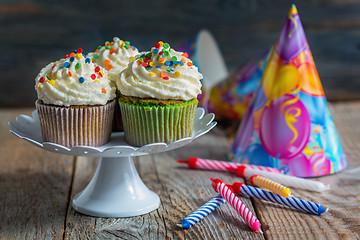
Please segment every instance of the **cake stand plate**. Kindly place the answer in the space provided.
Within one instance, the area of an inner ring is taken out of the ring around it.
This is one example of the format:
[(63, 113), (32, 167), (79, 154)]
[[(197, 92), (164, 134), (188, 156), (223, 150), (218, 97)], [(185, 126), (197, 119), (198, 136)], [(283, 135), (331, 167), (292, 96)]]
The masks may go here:
[(70, 148), (57, 144), (49, 142), (44, 142), (42, 138), (38, 114), (36, 110), (32, 112), (32, 117), (24, 115), (19, 115), (14, 122), (8, 122), (11, 128), (10, 132), (20, 138), (28, 141), (36, 146), (52, 152), (75, 156), (100, 157), (100, 159), (95, 174), (87, 186), (73, 198), (72, 205), (75, 210), (83, 214), (100, 217), (128, 217), (146, 214), (158, 208), (160, 204), (160, 199), (158, 195), (152, 191), (148, 189), (141, 179), (134, 165), (132, 157), (137, 156), (168, 151), (181, 147), (187, 144), (206, 133), (215, 127), (214, 114), (205, 114), (204, 108), (197, 108), (195, 116), (192, 137), (181, 139), (170, 144), (162, 143), (149, 144), (141, 147), (135, 147), (126, 143), (123, 132), (112, 134), (109, 142), (99, 147), (81, 146), (77, 146)]

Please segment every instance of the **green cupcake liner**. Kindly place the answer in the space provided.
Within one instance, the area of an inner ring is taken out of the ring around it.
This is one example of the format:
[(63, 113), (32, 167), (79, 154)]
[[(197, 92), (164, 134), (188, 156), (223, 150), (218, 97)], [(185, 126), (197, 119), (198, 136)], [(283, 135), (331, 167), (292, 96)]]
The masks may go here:
[(120, 100), (119, 103), (122, 115), (125, 138), (130, 145), (141, 146), (152, 143), (163, 142), (168, 144), (177, 140), (188, 137), (192, 135), (195, 112), (196, 110), (198, 101), (195, 99), (179, 104), (163, 105), (164, 106), (156, 105), (144, 105)]

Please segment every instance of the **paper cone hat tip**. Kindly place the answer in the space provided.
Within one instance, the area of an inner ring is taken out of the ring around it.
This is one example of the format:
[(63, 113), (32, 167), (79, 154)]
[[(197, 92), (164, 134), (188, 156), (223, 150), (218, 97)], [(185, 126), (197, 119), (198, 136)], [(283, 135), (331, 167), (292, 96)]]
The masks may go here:
[(295, 3), (294, 5), (293, 3), (289, 12), (289, 15), (293, 15), (298, 13)]

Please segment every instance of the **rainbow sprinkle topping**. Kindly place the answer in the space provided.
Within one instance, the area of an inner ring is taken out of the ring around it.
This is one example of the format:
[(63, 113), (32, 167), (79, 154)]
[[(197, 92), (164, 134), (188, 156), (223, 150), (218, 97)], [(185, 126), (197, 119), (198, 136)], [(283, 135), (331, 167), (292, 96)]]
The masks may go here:
[[(84, 51), (80, 48), (78, 48), (78, 49), (66, 55), (65, 55), (64, 59), (66, 60), (63, 65), (64, 66), (59, 67), (59, 69), (67, 69), (66, 73), (68, 77), (72, 77), (73, 73), (69, 70), (73, 63), (74, 64), (76, 65), (74, 67), (77, 71), (80, 67), (81, 69), (81, 64), (88, 64), (92, 63), (92, 59), (88, 58), (82, 53)], [(48, 74), (44, 77), (39, 77), (37, 87), (40, 91), (41, 89), (41, 84), (47, 83), (53, 86), (56, 84), (57, 77), (56, 73), (57, 69), (54, 67), (56, 67), (58, 62), (55, 62), (51, 69), (56, 72), (53, 72), (49, 74)], [(98, 82), (100, 81), (98, 79), (104, 76), (104, 74), (99, 66), (95, 65), (94, 68), (94, 73), (90, 74), (90, 78), (86, 79), (82, 76), (78, 77), (78, 82), (81, 84), (85, 83), (85, 81), (89, 81)], [(75, 59), (79, 60), (81, 59), (83, 58), (86, 60), (83, 62), (76, 62), (75, 64)], [(106, 90), (102, 87), (101, 92), (105, 94)], [(52, 76), (52, 78), (49, 77)], [(109, 80), (110, 82), (110, 77)]]
[[(105, 48), (105, 51), (109, 51), (110, 54), (117, 53), (117, 50), (113, 47), (114, 43), (112, 40), (112, 42), (106, 41), (104, 45), (105, 46), (98, 46), (96, 50), (95, 49), (95, 53), (97, 53), (103, 48)], [(126, 41), (120, 40), (120, 48), (131, 49), (134, 51), (136, 50), (136, 47), (132, 46), (129, 41)], [(106, 59), (108, 60), (104, 60), (105, 68), (108, 71), (112, 69), (113, 67), (110, 60)], [(92, 59), (95, 63), (99, 58), (99, 55), (95, 54), (92, 58)], [(100, 63), (99, 65), (101, 65)]]
[[(181, 76), (180, 71), (176, 71), (176, 67), (185, 65), (189, 67), (193, 66), (193, 65), (186, 52), (181, 54), (181, 56), (173, 49), (172, 49), (168, 43), (163, 43), (161, 40), (152, 47), (150, 52), (136, 57), (137, 58), (131, 57), (128, 59), (131, 61), (137, 61), (138, 64), (142, 66), (149, 71), (149, 76), (157, 76), (165, 80), (169, 80), (169, 77), (178, 78)], [(156, 69), (156, 71), (153, 70)]]

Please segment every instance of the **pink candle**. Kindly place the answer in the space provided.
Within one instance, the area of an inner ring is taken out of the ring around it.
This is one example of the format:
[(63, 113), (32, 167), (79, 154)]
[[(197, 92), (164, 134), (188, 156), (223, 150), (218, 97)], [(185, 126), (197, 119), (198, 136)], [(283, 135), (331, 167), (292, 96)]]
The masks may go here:
[(251, 229), (255, 231), (260, 229), (261, 225), (259, 221), (250, 211), (241, 201), (234, 193), (234, 190), (226, 185), (224, 182), (219, 179), (212, 179), (211, 177), (212, 182), (212, 186), (216, 192), (218, 192), (221, 196), (227, 200), (227, 201), (240, 215), (250, 227)]
[(248, 167), (252, 169), (256, 169), (269, 172), (280, 173), (278, 169), (274, 168), (261, 166), (244, 164), (237, 163), (224, 161), (213, 160), (203, 159), (194, 157), (190, 157), (187, 161), (181, 160), (177, 160), (178, 163), (187, 163), (189, 168), (195, 169), (212, 170), (218, 171), (235, 172), (236, 169), (240, 166), (244, 166)]

